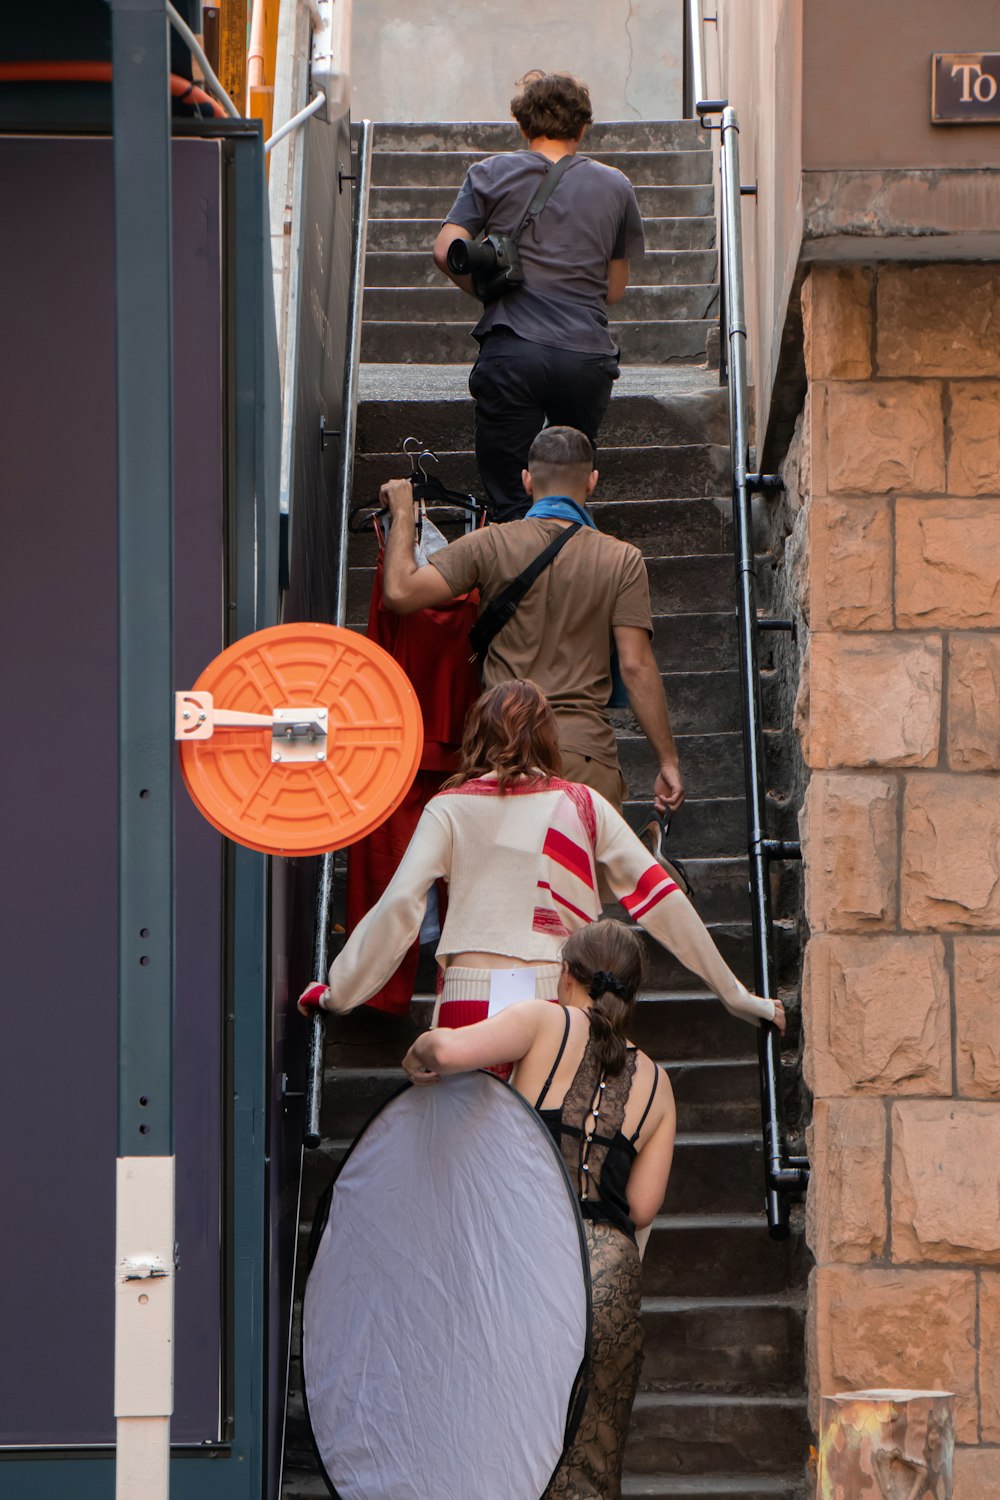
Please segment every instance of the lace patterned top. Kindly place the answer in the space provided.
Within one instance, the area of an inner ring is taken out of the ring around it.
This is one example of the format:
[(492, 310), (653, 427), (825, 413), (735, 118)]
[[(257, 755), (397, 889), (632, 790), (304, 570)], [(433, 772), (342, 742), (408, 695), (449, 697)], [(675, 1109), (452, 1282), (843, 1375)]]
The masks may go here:
[(636, 1130), (627, 1138), (621, 1131), (635, 1075), (637, 1050), (634, 1046), (627, 1047), (625, 1064), (620, 1073), (610, 1076), (600, 1067), (593, 1038), (588, 1039), (581, 1061), (559, 1109), (546, 1109), (542, 1107), (566, 1047), (570, 1025), (569, 1009), (564, 1007), (565, 1018), (564, 1033), (558, 1053), (536, 1103), (536, 1109), (554, 1139), (576, 1190), (583, 1216), (591, 1221), (609, 1223), (634, 1239), (635, 1231), (627, 1200), (627, 1181), (637, 1153), (635, 1144), (649, 1114), (658, 1085), (659, 1067), (655, 1070), (652, 1088)]

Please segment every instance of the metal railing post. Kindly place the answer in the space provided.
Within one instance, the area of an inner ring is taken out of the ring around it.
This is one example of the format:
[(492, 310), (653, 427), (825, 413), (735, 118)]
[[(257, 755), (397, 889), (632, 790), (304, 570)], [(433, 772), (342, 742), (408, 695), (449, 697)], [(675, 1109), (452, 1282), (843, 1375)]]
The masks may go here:
[[(349, 533), (347, 524), (352, 491), (357, 417), (361, 332), (363, 319), (364, 278), (373, 137), (372, 121), (363, 119), (359, 127), (353, 220), (343, 413), (335, 507), (338, 522), (335, 624), (344, 626), (347, 614), (348, 560)], [(320, 1120), (324, 1074), (325, 1018), (321, 1011), (312, 1017), (307, 1066), (304, 1135), (305, 1145), (316, 1148), (321, 1142)], [(334, 886), (334, 853), (322, 854), (317, 888), (313, 978), (325, 980), (329, 963), (329, 929)]]
[[(723, 336), (727, 357), (727, 385), (733, 472), (734, 541), (737, 575), (737, 601), (750, 888), (756, 990), (766, 998), (776, 997), (769, 867), (771, 859), (796, 857), (799, 846), (769, 840), (766, 829), (766, 788), (758, 646), (758, 623), (748, 459), (747, 332), (745, 318), (740, 200), (739, 126), (735, 110), (728, 106), (722, 110), (720, 167), (722, 183), (722, 277), (725, 290)], [(788, 1236), (788, 1191), (805, 1187), (808, 1171), (800, 1159), (789, 1159), (785, 1149), (781, 1087), (780, 1037), (775, 1027), (765, 1024), (759, 1030), (758, 1047), (765, 1170), (765, 1198), (769, 1230), (774, 1239)]]

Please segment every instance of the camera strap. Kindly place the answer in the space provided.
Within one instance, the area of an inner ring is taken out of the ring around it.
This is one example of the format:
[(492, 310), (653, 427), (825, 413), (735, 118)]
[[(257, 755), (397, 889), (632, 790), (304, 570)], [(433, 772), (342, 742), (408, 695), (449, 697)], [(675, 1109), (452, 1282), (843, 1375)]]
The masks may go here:
[(569, 153), (550, 165), (529, 206), (520, 224), (511, 238), (515, 243), (519, 242), (522, 235), (542, 210), (569, 166), (575, 159), (575, 153)]
[(575, 522), (567, 527), (533, 559), (515, 579), (490, 602), (469, 633), (469, 641), (481, 668), (493, 639), (514, 615), (521, 601), (531, 586), (575, 533), (581, 529), (581, 523)]

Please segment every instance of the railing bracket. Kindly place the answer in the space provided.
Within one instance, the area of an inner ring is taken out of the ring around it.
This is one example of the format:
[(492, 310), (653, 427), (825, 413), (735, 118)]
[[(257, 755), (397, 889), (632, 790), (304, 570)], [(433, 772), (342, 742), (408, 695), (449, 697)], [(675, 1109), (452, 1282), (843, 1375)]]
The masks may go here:
[(757, 615), (757, 629), (784, 632), (789, 633), (794, 641), (797, 637), (797, 629), (796, 620), (789, 618), (773, 617)]
[(785, 486), (783, 477), (779, 474), (748, 473), (746, 477), (747, 488), (755, 491), (784, 490)]

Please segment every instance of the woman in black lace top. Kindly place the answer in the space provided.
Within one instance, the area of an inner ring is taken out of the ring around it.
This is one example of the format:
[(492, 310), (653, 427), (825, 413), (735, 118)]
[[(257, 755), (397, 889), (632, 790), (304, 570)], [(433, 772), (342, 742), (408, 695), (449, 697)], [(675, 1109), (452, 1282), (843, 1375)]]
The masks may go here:
[(662, 1204), (670, 1169), (676, 1122), (672, 1092), (666, 1075), (628, 1040), (627, 1032), (644, 969), (639, 938), (621, 923), (603, 919), (572, 933), (564, 946), (558, 1006), (546, 1001), (523, 1001), (482, 1022), (455, 1031), (440, 1027), (419, 1037), (402, 1062), (413, 1083), (432, 1084), (444, 1074), (490, 1066), (504, 1059), (517, 1059), (512, 1085), (539, 1110), (561, 1153), (578, 1194), (590, 1258), (593, 1298), (592, 1359), (589, 1396), (576, 1436), (546, 1493), (545, 1500), (619, 1500), (624, 1446), (641, 1363), (640, 1262), (634, 1232), (649, 1225)]

